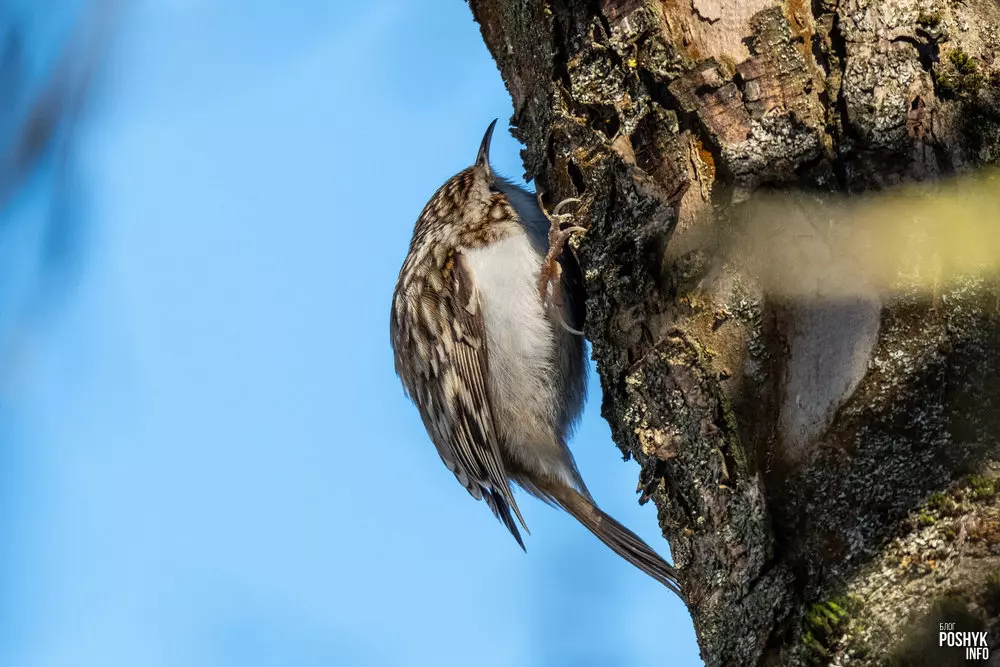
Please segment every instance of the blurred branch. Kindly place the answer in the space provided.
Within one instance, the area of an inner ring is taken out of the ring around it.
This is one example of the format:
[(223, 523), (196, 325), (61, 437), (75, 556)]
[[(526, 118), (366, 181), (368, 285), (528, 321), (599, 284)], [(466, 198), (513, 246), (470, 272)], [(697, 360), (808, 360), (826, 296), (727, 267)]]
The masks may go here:
[[(84, 12), (46, 81), (18, 118), (10, 107), (4, 110), (5, 120), (15, 121), (0, 128), (0, 145), (5, 148), (0, 155), (0, 209), (5, 208), (12, 194), (16, 192), (39, 162), (40, 158), (60, 137), (60, 130), (64, 129), (63, 137), (67, 142), (91, 85), (94, 74), (103, 58), (119, 8), (118, 1), (94, 2), (90, 10)], [(11, 24), (7, 30), (0, 69), (0, 87), (6, 99), (16, 101), (23, 97), (26, 79), (23, 75), (22, 42), (20, 27)]]
[(76, 136), (76, 127), (92, 91), (95, 77), (105, 57), (122, 8), (119, 0), (92, 0), (81, 9), (68, 35), (60, 44), (60, 51), (40, 81), (30, 75), (26, 61), (26, 50), (35, 45), (10, 10), (0, 1), (0, 98), (6, 102), (0, 110), (0, 216), (9, 216), (12, 201), (42, 169), (50, 165), (53, 187), (50, 202), (51, 207), (40, 251), (40, 291), (45, 292), (53, 271), (63, 265), (72, 254), (80, 223), (78, 193), (73, 186), (72, 154)]

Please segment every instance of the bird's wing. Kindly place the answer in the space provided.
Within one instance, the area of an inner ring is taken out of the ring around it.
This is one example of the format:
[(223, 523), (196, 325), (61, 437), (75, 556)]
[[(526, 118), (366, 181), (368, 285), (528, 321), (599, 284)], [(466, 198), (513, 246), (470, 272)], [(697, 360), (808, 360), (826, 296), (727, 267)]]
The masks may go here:
[[(397, 292), (392, 314), (391, 333), (396, 360), (396, 370), (421, 413), (425, 426), (443, 461), (469, 493), (478, 499), (485, 499), (492, 511), (524, 548), (512, 511), (522, 526), (526, 527), (513, 496), (501, 453), (486, 381), (489, 371), (487, 339), (478, 290), (460, 251), (455, 251), (443, 274), (413, 288), (410, 294)], [(401, 318), (406, 318), (407, 326), (402, 326)]]

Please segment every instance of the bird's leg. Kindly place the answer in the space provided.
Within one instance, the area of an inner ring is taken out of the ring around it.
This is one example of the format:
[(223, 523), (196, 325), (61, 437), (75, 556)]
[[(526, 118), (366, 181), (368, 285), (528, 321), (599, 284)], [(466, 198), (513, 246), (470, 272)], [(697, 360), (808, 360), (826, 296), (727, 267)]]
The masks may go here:
[(550, 222), (550, 227), (548, 235), (549, 247), (548, 252), (542, 263), (538, 285), (540, 297), (544, 303), (549, 303), (549, 285), (553, 285), (552, 296), (552, 302), (556, 307), (561, 309), (561, 292), (559, 288), (562, 269), (558, 261), (568, 240), (573, 234), (585, 232), (585, 228), (578, 226), (573, 226), (563, 229), (562, 224), (563, 220), (573, 218), (572, 214), (561, 214), (562, 207), (570, 203), (579, 203), (580, 199), (570, 198), (561, 201), (550, 214), (546, 212), (539, 194), (538, 199), (539, 206)]

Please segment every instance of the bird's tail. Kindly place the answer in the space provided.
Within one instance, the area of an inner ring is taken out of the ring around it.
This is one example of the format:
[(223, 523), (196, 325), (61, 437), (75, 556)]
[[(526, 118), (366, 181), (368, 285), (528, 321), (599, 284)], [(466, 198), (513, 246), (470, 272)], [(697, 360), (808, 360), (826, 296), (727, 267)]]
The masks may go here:
[(600, 509), (588, 498), (569, 486), (558, 485), (558, 488), (547, 490), (549, 494), (562, 507), (579, 521), (599, 539), (616, 553), (635, 566), (683, 598), (674, 568), (636, 535)]

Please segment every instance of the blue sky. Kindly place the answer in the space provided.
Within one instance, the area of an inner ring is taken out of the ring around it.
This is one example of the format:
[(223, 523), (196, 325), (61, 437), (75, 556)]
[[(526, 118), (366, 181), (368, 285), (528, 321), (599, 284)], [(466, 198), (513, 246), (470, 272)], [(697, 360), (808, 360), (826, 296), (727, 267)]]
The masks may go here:
[[(61, 665), (378, 665), (699, 665), (693, 630), (685, 608), (670, 593), (607, 550), (567, 516), (530, 499), (521, 504), (532, 532), (525, 555), (481, 503), (475, 503), (444, 468), (394, 376), (388, 340), (389, 300), (415, 217), (441, 182), (471, 162), (488, 121), (501, 118), (491, 154), (498, 172), (520, 177), (519, 147), (505, 129), (512, 110), (500, 77), (463, 2), (437, 0), (361, 3), (302, 2), (290, 4), (220, 0), (148, 0), (131, 6), (95, 110), (79, 139), (77, 156), (87, 233), (80, 268), (55, 314), (27, 333), (10, 325), (0, 328), (0, 544), (0, 663), (5, 667)], [(603, 507), (665, 553), (652, 506), (635, 503), (636, 464), (622, 462), (601, 417), (598, 379), (592, 374), (590, 400), (573, 448), (590, 488)], [(36, 251), (49, 186), (42, 178), (13, 212), (21, 224), (0, 227), (0, 258), (22, 278), (4, 286), (4, 299), (18, 299)], [(48, 14), (22, 1), (40, 35)]]

